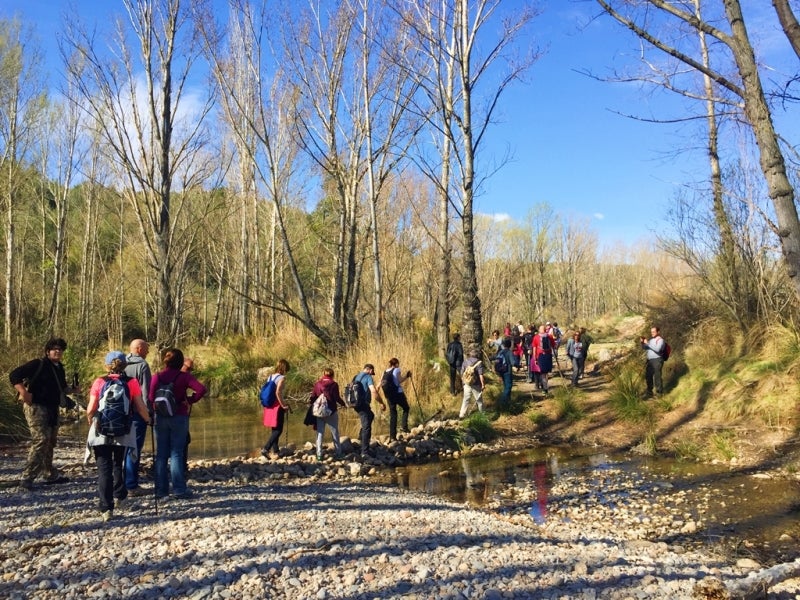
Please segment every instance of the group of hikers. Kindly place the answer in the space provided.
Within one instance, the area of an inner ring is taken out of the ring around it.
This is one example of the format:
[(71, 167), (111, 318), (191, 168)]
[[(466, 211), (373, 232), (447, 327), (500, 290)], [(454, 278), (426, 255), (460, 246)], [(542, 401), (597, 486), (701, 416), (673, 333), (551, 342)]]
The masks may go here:
[[(106, 354), (104, 361), (106, 375), (96, 378), (91, 386), (85, 414), (88, 422), (87, 459), (93, 454), (98, 468), (98, 507), (104, 520), (112, 519), (114, 509), (124, 505), (127, 497), (145, 494), (139, 483), (140, 458), (148, 425), (153, 427), (156, 499), (168, 497), (185, 498), (192, 494), (186, 483), (190, 408), (206, 395), (207, 389), (193, 374), (194, 363), (177, 348), (169, 348), (161, 354), (161, 370), (153, 375), (146, 360), (150, 345), (140, 338), (132, 341), (127, 355), (117, 349)], [(458, 418), (465, 418), (472, 404), (484, 411), (483, 394), (486, 386), (484, 357), (504, 383), (497, 405), (499, 411), (509, 406), (514, 372), (525, 371), (527, 380), (549, 395), (549, 377), (565, 337), (556, 322), (539, 325), (506, 324), (502, 334), (495, 329), (485, 351), (476, 345), (465, 354), (458, 332), (446, 348), (446, 358), (450, 368), (450, 393), (456, 395), (459, 381), (464, 390)], [(310, 394), (304, 423), (316, 429), (316, 460), (322, 461), (324, 429), (330, 429), (337, 458), (343, 454), (339, 436), (338, 407), (353, 407), (360, 418), (359, 442), (361, 458), (369, 458), (374, 414), (371, 405), (373, 400), (389, 411), (389, 440), (397, 440), (398, 429), (408, 433), (409, 403), (402, 384), (412, 379), (412, 371), (401, 371), (399, 358), (391, 358), (377, 385), (375, 367), (368, 362), (345, 388), (346, 403), (332, 368), (325, 368)], [(67, 483), (68, 478), (52, 465), (59, 425), (59, 408), (70, 405), (70, 395), (80, 393), (77, 372), (69, 386), (62, 361), (67, 344), (62, 338), (52, 338), (45, 343), (44, 356), (24, 363), (11, 371), (8, 378), (18, 392), (32, 440), (18, 486), (29, 491), (40, 476), (46, 485)], [(279, 439), (290, 407), (284, 396), (285, 378), (291, 367), (286, 359), (280, 359), (268, 381), (273, 385), (275, 402), (264, 410), (263, 423), (272, 430), (261, 452), (266, 458), (279, 455)], [(641, 337), (641, 347), (646, 353), (646, 399), (663, 393), (662, 368), (671, 351), (655, 325), (649, 339)], [(571, 383), (576, 387), (583, 376), (586, 357), (592, 341), (585, 328), (575, 328), (567, 338), (566, 353), (572, 364)]]
[[(532, 324), (525, 326), (521, 321), (514, 325), (507, 321), (502, 333), (498, 328), (492, 331), (485, 353), (478, 347), (471, 348), (466, 357), (460, 336), (457, 332), (445, 350), (450, 372), (450, 394), (458, 395), (458, 381), (463, 385), (463, 397), (459, 417), (464, 418), (469, 410), (470, 405), (474, 403), (479, 411), (483, 410), (482, 394), (485, 388), (483, 355), (491, 363), (493, 372), (502, 379), (503, 388), (497, 404), (499, 410), (506, 409), (510, 401), (514, 372), (525, 371), (527, 383), (534, 383), (545, 395), (549, 395), (549, 375), (558, 364), (558, 353), (565, 337), (557, 322), (547, 322), (539, 326)], [(571, 382), (576, 387), (584, 375), (585, 361), (592, 340), (585, 328), (576, 328), (568, 337), (566, 344), (566, 354), (572, 365)]]
[[(207, 388), (193, 376), (193, 361), (185, 357), (180, 349), (168, 348), (161, 356), (161, 370), (153, 375), (146, 360), (150, 347), (146, 341), (138, 339), (131, 341), (129, 354), (116, 350), (106, 353), (104, 360), (106, 375), (96, 378), (90, 388), (86, 412), (89, 428), (87, 439), (87, 460), (93, 453), (98, 469), (98, 507), (103, 520), (112, 519), (115, 509), (125, 505), (127, 497), (145, 494), (139, 483), (140, 458), (147, 428), (152, 425), (155, 448), (155, 484), (153, 493), (157, 499), (168, 497), (171, 487), (173, 498), (188, 498), (191, 494), (186, 482), (186, 454), (189, 441), (189, 416), (193, 405), (205, 396)], [(52, 338), (46, 342), (44, 356), (24, 363), (10, 372), (9, 379), (19, 394), (31, 438), (31, 443), (19, 484), (21, 490), (31, 490), (37, 477), (42, 477), (45, 484), (63, 484), (69, 481), (52, 463), (59, 427), (59, 409), (68, 404), (70, 395), (80, 393), (77, 372), (68, 386), (62, 359), (68, 344), (61, 338)]]
[[(400, 431), (409, 432), (408, 422), (410, 406), (402, 384), (412, 378), (411, 370), (401, 371), (399, 359), (392, 357), (377, 384), (375, 380), (376, 371), (373, 364), (367, 363), (345, 388), (346, 403), (333, 369), (329, 367), (324, 368), (320, 379), (316, 381), (310, 394), (304, 424), (313, 427), (316, 432), (316, 457), (318, 461), (323, 461), (323, 440), (326, 427), (330, 430), (336, 458), (343, 455), (340, 441), (338, 407), (349, 407), (355, 410), (360, 419), (359, 448), (361, 457), (365, 459), (372, 457), (370, 447), (372, 435), (372, 426), (375, 416), (371, 406), (373, 400), (381, 405), (383, 411), (389, 408), (389, 436), (392, 441), (397, 440), (399, 416)], [(265, 387), (274, 383), (274, 401), (263, 405), (263, 424), (271, 429), (271, 433), (260, 453), (265, 457), (273, 458), (279, 456), (279, 439), (285, 425), (285, 414), (291, 410), (284, 396), (285, 377), (290, 368), (288, 361), (283, 358), (277, 362), (274, 372), (264, 383)]]

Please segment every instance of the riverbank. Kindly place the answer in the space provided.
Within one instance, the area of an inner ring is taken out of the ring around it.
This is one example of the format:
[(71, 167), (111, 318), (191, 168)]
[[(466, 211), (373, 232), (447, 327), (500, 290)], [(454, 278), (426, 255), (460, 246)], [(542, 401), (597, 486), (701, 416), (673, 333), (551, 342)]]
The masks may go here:
[[(548, 489), (547, 514), (528, 511), (541, 499), (535, 487), (493, 510), (480, 510), (380, 484), (379, 469), (362, 470), (345, 461), (306, 463), (303, 451), (274, 463), (260, 457), (192, 464), (192, 498), (155, 503), (151, 496), (136, 497), (110, 522), (102, 522), (96, 507), (94, 467), (82, 465), (82, 443), (57, 448), (57, 463), (71, 478), (62, 486), (38, 486), (28, 493), (9, 486), (0, 490), (0, 552), (3, 574), (0, 597), (9, 598), (267, 598), (690, 598), (703, 580), (733, 582), (762, 567), (751, 559), (732, 560), (711, 547), (688, 542), (703, 525), (680, 516), (688, 510), (669, 485), (640, 476), (623, 476), (604, 467), (591, 482), (561, 477)], [(1, 474), (3, 482), (14, 481), (23, 460), (18, 449), (4, 449)], [(788, 598), (800, 593), (800, 583), (788, 581), (773, 589), (770, 598)]]

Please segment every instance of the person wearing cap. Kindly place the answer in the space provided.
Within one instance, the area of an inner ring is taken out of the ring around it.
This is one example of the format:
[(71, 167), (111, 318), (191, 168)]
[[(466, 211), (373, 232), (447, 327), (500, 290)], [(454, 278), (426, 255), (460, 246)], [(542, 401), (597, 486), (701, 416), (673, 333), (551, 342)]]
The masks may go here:
[[(149, 352), (149, 343), (142, 339), (134, 339), (129, 345), (129, 352), (125, 358), (126, 365), (124, 371), (127, 376), (136, 379), (140, 385), (142, 398), (148, 398), (149, 388), (152, 376), (149, 365), (146, 360)], [(125, 485), (130, 495), (135, 496), (145, 493), (139, 484), (139, 475), (141, 454), (144, 446), (147, 428), (143, 419), (136, 412), (133, 418), (136, 425), (136, 449), (126, 452), (125, 465)]]
[(372, 434), (372, 425), (375, 415), (371, 408), (371, 400), (373, 399), (381, 405), (383, 412), (387, 408), (386, 404), (380, 396), (374, 380), (375, 368), (373, 364), (367, 362), (364, 366), (361, 372), (354, 377), (354, 383), (359, 383), (367, 393), (366, 398), (366, 403), (360, 406), (356, 406), (356, 410), (360, 421), (360, 426), (359, 437), (361, 458), (365, 459), (370, 457), (369, 451)]
[[(149, 393), (149, 403), (154, 408), (156, 393), (160, 387), (172, 384), (173, 393), (177, 403), (174, 414), (170, 416), (157, 414), (155, 419), (156, 449), (155, 474), (156, 474), (155, 493), (157, 498), (165, 497), (169, 494), (170, 480), (172, 484), (172, 493), (175, 498), (188, 498), (191, 494), (187, 487), (183, 468), (186, 443), (189, 427), (190, 406), (203, 398), (207, 391), (205, 386), (196, 379), (192, 373), (181, 370), (184, 364), (184, 354), (179, 348), (170, 348), (164, 351), (162, 359), (163, 369), (153, 376)], [(187, 390), (193, 390), (194, 394), (189, 396)]]
[(93, 451), (98, 471), (97, 491), (99, 500), (98, 506), (104, 522), (112, 518), (115, 505), (119, 508), (128, 495), (123, 472), (126, 451), (135, 452), (137, 443), (137, 432), (138, 424), (132, 420), (130, 429), (126, 435), (112, 437), (100, 434), (97, 428), (99, 419), (100, 401), (104, 387), (109, 381), (120, 379), (126, 384), (131, 404), (131, 411), (135, 411), (141, 418), (144, 428), (150, 423), (150, 416), (142, 396), (141, 388), (137, 379), (125, 375), (126, 357), (122, 352), (114, 350), (108, 353), (103, 361), (108, 375), (96, 379), (91, 386), (87, 411), (87, 417), (90, 427), (87, 440), (87, 447)]
[(9, 381), (16, 389), (23, 404), (23, 409), (31, 438), (31, 443), (28, 455), (19, 484), (20, 490), (30, 490), (36, 478), (41, 475), (47, 485), (64, 483), (69, 480), (53, 466), (53, 455), (58, 433), (59, 408), (62, 394), (79, 392), (77, 387), (68, 387), (62, 360), (67, 344), (62, 338), (51, 338), (46, 342), (43, 357), (34, 359), (23, 364), (12, 370), (9, 375)]

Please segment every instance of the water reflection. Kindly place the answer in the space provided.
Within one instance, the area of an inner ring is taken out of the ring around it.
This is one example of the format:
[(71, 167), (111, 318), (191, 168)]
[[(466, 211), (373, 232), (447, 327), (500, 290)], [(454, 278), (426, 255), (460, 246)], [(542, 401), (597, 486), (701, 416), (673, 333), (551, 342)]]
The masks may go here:
[[(270, 429), (263, 426), (262, 419), (263, 411), (256, 398), (251, 407), (231, 407), (230, 403), (211, 398), (194, 405), (190, 421), (191, 443), (189, 449), (189, 460), (229, 458), (257, 453), (269, 437)], [(298, 405), (288, 414), (280, 443), (281, 447), (291, 444), (300, 447), (315, 440), (315, 434), (312, 428), (302, 425), (306, 407)], [(340, 435), (357, 439), (360, 423), (356, 412), (349, 410), (340, 410)], [(84, 418), (75, 423), (65, 425), (61, 430), (64, 435), (78, 439), (85, 438), (89, 429)], [(373, 424), (373, 436), (388, 434), (388, 417), (380, 411), (376, 411), (376, 418)], [(146, 440), (146, 448), (150, 448), (150, 441)]]
[(529, 512), (531, 516), (537, 524), (544, 524), (547, 514), (547, 501), (552, 479), (552, 472), (548, 474), (548, 463), (543, 460), (539, 460), (534, 463), (533, 470), (533, 477), (535, 485), (536, 495), (536, 499)]

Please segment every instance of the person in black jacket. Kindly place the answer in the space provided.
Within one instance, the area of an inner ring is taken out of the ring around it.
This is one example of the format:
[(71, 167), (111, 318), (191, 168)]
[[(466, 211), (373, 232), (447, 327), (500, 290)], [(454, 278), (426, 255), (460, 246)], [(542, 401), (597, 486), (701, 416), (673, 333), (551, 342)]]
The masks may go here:
[(455, 333), (452, 340), (448, 345), (446, 351), (446, 358), (450, 368), (450, 391), (451, 395), (456, 395), (457, 391), (456, 386), (456, 382), (459, 377), (464, 359), (464, 352), (459, 333)]
[(45, 357), (34, 359), (12, 370), (9, 376), (10, 383), (18, 390), (31, 437), (31, 443), (26, 463), (21, 476), (20, 489), (30, 490), (35, 479), (41, 475), (47, 485), (64, 483), (69, 480), (53, 466), (53, 452), (57, 441), (59, 412), (62, 395), (78, 392), (77, 388), (72, 387), (68, 388), (62, 361), (63, 354), (68, 345), (62, 338), (52, 338), (45, 344)]

